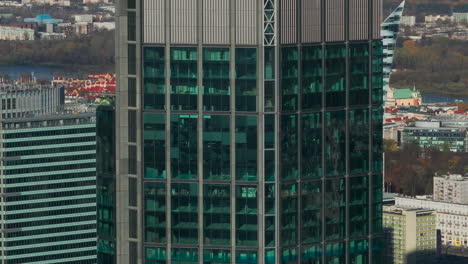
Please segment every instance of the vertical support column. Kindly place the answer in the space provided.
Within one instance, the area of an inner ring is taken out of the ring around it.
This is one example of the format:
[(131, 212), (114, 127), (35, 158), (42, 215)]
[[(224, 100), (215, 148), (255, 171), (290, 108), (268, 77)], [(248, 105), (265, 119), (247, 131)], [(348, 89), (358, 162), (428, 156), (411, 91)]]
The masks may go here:
[[(204, 210), (203, 199), (203, 188), (204, 190), (203, 181), (203, 119), (203, 63), (203, 26), (197, 26), (198, 54), (197, 70), (198, 80), (198, 92), (197, 96), (198, 114), (198, 132), (197, 136), (198, 146), (198, 229), (199, 253), (198, 251), (199, 259), (199, 264), (203, 264), (204, 233), (203, 214)], [(197, 12), (198, 10), (197, 21), (198, 25), (202, 25), (203, 25), (203, 0), (197, 0)]]
[(350, 54), (349, 50), (350, 46), (349, 39), (350, 34), (349, 33), (350, 29), (349, 22), (349, 1), (345, 1), (345, 7), (344, 11), (345, 17), (344, 24), (346, 52), (345, 62), (346, 66), (345, 71), (345, 92), (346, 96), (345, 105), (346, 134), (345, 139), (346, 144), (345, 147), (345, 160), (346, 158), (345, 167), (345, 202), (346, 206), (345, 213), (345, 257), (346, 263), (350, 263), (349, 252), (350, 254), (349, 243), (349, 239), (350, 235), (349, 228), (350, 228), (349, 221), (349, 206), (350, 176), (350, 148), (349, 146), (351, 138), (350, 137), (350, 126), (349, 122), (350, 104)]
[[(258, 179), (258, 191), (257, 195), (258, 199), (258, 250), (257, 261), (260, 263), (264, 263), (265, 255), (265, 245), (264, 241), (265, 225), (264, 227), (265, 219), (264, 204), (265, 200), (264, 175), (264, 99), (264, 49), (262, 44), (264, 40), (263, 34), (257, 34), (257, 76), (257, 111), (258, 115), (257, 126), (258, 135), (257, 142), (257, 157)], [(264, 5), (263, 0), (257, 0), (257, 32), (260, 32), (260, 29), (263, 28), (264, 10)]]
[(171, 0), (165, 0), (165, 27), (164, 25), (165, 33), (165, 73), (166, 71), (165, 80), (166, 91), (165, 93), (166, 115), (166, 150), (165, 148), (166, 156), (166, 169), (167, 173), (166, 186), (166, 235), (167, 239), (166, 252), (167, 262), (171, 264), (171, 252), (172, 238), (171, 225), (172, 227), (171, 218), (171, 177), (172, 177), (170, 156), (171, 146), (171, 94), (170, 79), (171, 73), (170, 68), (171, 56), (170, 47), (171, 49), (170, 41), (171, 37), (170, 32), (171, 7), (170, 6)]
[(235, 139), (235, 101), (236, 91), (235, 80), (236, 76), (235, 69), (235, 58), (236, 28), (235, 29), (236, 21), (236, 0), (230, 0), (230, 27), (230, 82), (231, 89), (230, 104), (230, 153), (230, 161), (231, 183), (231, 210), (230, 214), (231, 220), (231, 264), (236, 264), (236, 193), (236, 173), (235, 168), (236, 160), (235, 156), (236, 152)]
[(369, 68), (369, 76), (368, 80), (369, 94), (369, 113), (368, 117), (369, 123), (369, 178), (368, 200), (369, 204), (368, 206), (369, 220), (369, 237), (368, 235), (369, 243), (369, 248), (368, 253), (369, 263), (372, 263), (373, 253), (372, 254), (373, 242), (373, 237), (372, 233), (373, 229), (373, 206), (374, 202), (373, 197), (373, 142), (372, 130), (373, 128), (372, 115), (373, 110), (372, 103), (372, 99), (373, 85), (372, 81), (373, 71), (373, 46), (372, 42), (375, 25), (372, 24), (373, 18), (373, 11), (374, 9), (373, 4), (374, 0), (369, 0), (369, 10), (368, 14), (369, 28), (368, 32), (369, 48), (369, 58), (368, 62)]

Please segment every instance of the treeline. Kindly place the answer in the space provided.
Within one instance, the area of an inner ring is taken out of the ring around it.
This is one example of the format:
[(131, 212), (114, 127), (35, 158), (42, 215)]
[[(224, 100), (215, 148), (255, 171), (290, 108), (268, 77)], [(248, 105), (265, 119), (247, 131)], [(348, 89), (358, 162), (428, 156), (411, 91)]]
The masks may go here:
[(114, 31), (106, 31), (97, 33), (84, 37), (74, 37), (63, 40), (55, 40), (51, 41), (39, 40), (27, 42), (19, 41), (0, 41), (0, 65), (48, 65), (70, 67), (84, 67), (88, 66), (95, 67), (102, 67), (103, 70), (111, 70), (114, 66)]
[[(450, 15), (454, 12), (468, 12), (468, 0), (412, 0), (410, 1), (406, 1), (404, 15), (409, 15), (416, 16), (418, 21), (423, 22), (426, 15), (433, 15), (437, 14), (442, 15)], [(393, 10), (397, 6), (403, 1), (401, 0), (384, 0), (384, 14), (388, 16)]]
[(468, 95), (468, 46), (466, 41), (457, 40), (453, 40), (445, 38), (430, 38), (417, 42), (406, 40), (396, 48), (393, 69), (399, 70), (391, 75), (391, 86), (399, 88), (416, 86), (420, 91), (425, 92), (437, 93), (455, 95)]
[(395, 148), (395, 143), (390, 140), (385, 140), (385, 182), (386, 190), (390, 192), (394, 192), (412, 196), (427, 194), (432, 194), (433, 190), (433, 178), (436, 174), (440, 175), (444, 175), (448, 173), (455, 174), (463, 174), (468, 173), (468, 153), (459, 153), (449, 152), (448, 150), (442, 151), (436, 148), (429, 148), (424, 151), (415, 143), (409, 143), (403, 146), (399, 149)]

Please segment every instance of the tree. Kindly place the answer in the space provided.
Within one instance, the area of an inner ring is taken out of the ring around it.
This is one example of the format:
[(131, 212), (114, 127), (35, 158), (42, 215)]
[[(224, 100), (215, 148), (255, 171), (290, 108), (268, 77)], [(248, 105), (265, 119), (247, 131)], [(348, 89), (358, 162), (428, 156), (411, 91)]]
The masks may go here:
[(394, 152), (398, 151), (398, 146), (396, 142), (394, 140), (390, 139), (385, 139), (383, 140), (384, 148), (384, 152)]

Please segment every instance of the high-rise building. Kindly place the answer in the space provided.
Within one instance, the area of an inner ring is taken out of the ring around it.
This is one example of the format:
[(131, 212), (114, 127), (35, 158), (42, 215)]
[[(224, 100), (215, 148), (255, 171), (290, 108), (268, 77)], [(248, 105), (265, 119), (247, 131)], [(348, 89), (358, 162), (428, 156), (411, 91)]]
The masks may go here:
[(381, 263), (382, 251), (382, 81), (381, 0), (204, 0), (117, 0), (117, 54), (118, 88), (116, 106), (116, 258), (119, 263)]
[(98, 263), (116, 263), (115, 248), (116, 235), (115, 216), (116, 181), (115, 176), (115, 112), (115, 108), (112, 101), (109, 105), (99, 105), (96, 112), (96, 127), (97, 157), (97, 204), (98, 208), (97, 219), (97, 226), (98, 244), (97, 253)]
[(436, 250), (436, 216), (434, 211), (418, 208), (408, 208), (384, 205), (384, 225), (386, 232), (385, 250), (386, 254), (384, 264), (417, 264), (431, 262), (435, 256)]
[(38, 117), (0, 120), (0, 153), (2, 160), (0, 175), (1, 180), (2, 210), (0, 210), (1, 224), (1, 246), (0, 263), (5, 264), (30, 263), (50, 263), (89, 264), (96, 263), (96, 149), (94, 112), (71, 115), (40, 116)]
[(405, 1), (402, 1), (388, 17), (384, 21), (381, 26), (381, 33), (383, 41), (383, 62), (384, 66), (383, 71), (383, 83), (384, 97), (384, 101), (387, 101), (387, 95), (386, 95), (389, 90), (390, 78), (392, 71), (393, 59), (396, 48), (398, 33), (399, 35), (400, 26), (405, 5)]

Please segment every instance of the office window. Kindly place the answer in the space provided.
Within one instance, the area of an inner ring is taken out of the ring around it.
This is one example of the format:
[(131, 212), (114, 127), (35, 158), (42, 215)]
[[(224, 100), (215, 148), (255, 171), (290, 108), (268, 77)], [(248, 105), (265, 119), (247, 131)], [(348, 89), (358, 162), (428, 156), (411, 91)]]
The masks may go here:
[(287, 246), (293, 246), (297, 244), (299, 230), (298, 229), (298, 195), (297, 184), (283, 184), (281, 187), (281, 205), (282, 211), (280, 212), (281, 216), (281, 231), (280, 236), (282, 245)]
[(229, 48), (204, 48), (203, 52), (203, 109), (206, 111), (230, 111), (230, 97), (231, 93), (230, 80), (230, 52)]
[(136, 107), (137, 99), (137, 88), (136, 79), (134, 78), (129, 78), (128, 81), (128, 106), (131, 107)]
[(181, 115), (173, 114), (171, 117), (171, 168), (172, 178), (177, 179), (197, 179), (198, 175), (198, 142), (197, 138), (198, 132), (198, 115)]
[(215, 180), (230, 180), (230, 174), (230, 116), (212, 115), (205, 115), (203, 119), (204, 124), (203, 147), (203, 169), (204, 179)]
[(326, 112), (326, 118), (325, 123), (326, 127), (325, 132), (325, 157), (326, 175), (331, 176), (344, 175), (346, 171), (346, 120), (345, 111), (336, 111), (334, 112)]
[(165, 116), (164, 114), (144, 113), (143, 119), (144, 127), (144, 178), (166, 178), (166, 147)]
[(298, 119), (297, 115), (291, 115), (282, 115), (281, 118), (281, 154), (282, 158), (281, 171), (281, 176), (282, 180), (297, 179), (298, 175)]
[(302, 158), (301, 162), (302, 170), (301, 178), (321, 177), (323, 169), (322, 162), (322, 113), (312, 113), (302, 114), (301, 118), (302, 120)]
[(128, 33), (127, 31), (129, 41), (136, 41), (136, 16), (135, 12), (128, 12), (127, 20), (128, 26)]
[(298, 106), (298, 51), (296, 47), (286, 47), (281, 49), (281, 70), (282, 74), (281, 79), (281, 85), (282, 109), (284, 111), (292, 111), (297, 110)]
[(301, 207), (302, 216), (301, 236), (303, 244), (307, 244), (321, 241), (322, 237), (322, 217), (323, 213), (322, 206), (322, 181), (315, 181), (311, 182), (303, 182), (301, 190)]
[(144, 109), (155, 109), (159, 110), (166, 109), (165, 102), (166, 87), (165, 82), (166, 71), (165, 60), (165, 47), (144, 47), (143, 52), (143, 71)]
[(166, 236), (166, 185), (167, 184), (158, 182), (145, 182), (144, 185), (144, 230), (145, 242), (154, 243), (164, 243), (167, 241)]
[(257, 116), (235, 116), (236, 130), (236, 179), (244, 181), (257, 181), (257, 150), (258, 144), (257, 135)]
[(369, 109), (354, 109), (349, 111), (349, 128), (350, 138), (349, 145), (350, 173), (364, 173), (369, 171)]
[(222, 245), (229, 246), (231, 245), (231, 217), (230, 213), (231, 208), (230, 193), (230, 185), (206, 185), (204, 187), (204, 226), (203, 224), (204, 232), (204, 244), (216, 246)]
[(248, 111), (252, 112), (257, 111), (257, 97), (258, 93), (257, 82), (257, 50), (254, 48), (236, 48), (235, 60), (236, 78), (235, 82), (236, 84), (236, 111)]
[(368, 176), (364, 176), (360, 177), (353, 177), (349, 178), (349, 220), (349, 233), (351, 237), (367, 236), (369, 228), (369, 180)]
[(325, 54), (326, 64), (326, 107), (340, 107), (345, 106), (346, 102), (346, 45), (330, 44), (326, 46)]
[(257, 186), (240, 185), (236, 187), (236, 245), (244, 247), (258, 247), (258, 209)]
[(197, 110), (198, 81), (198, 66), (197, 68), (198, 55), (197, 48), (185, 47), (173, 47), (171, 50), (171, 110)]
[(231, 251), (229, 250), (215, 249), (205, 249), (203, 255), (203, 263), (206, 264), (230, 264), (231, 262)]
[(325, 202), (326, 200), (325, 217), (326, 220), (325, 225), (325, 239), (328, 240), (343, 239), (345, 236), (346, 208), (346, 180), (344, 178), (340, 179), (326, 180), (325, 185)]
[(145, 248), (145, 259), (144, 264), (166, 264), (167, 262), (167, 257), (166, 248), (158, 248), (152, 247), (149, 247)]
[(172, 243), (177, 244), (198, 244), (198, 184), (192, 183), (172, 183), (171, 190), (171, 227)]
[(322, 60), (323, 56), (322, 46), (304, 46), (302, 49), (302, 56), (301, 60), (302, 68), (302, 109), (310, 109), (319, 108), (322, 106), (323, 74)]
[(171, 251), (171, 263), (178, 264), (198, 264), (198, 249), (196, 248), (172, 248)]
[(349, 49), (349, 65), (350, 63), (349, 72), (350, 77), (349, 80), (349, 102), (350, 106), (359, 105), (367, 105), (369, 102), (369, 45), (368, 43), (359, 43), (357, 44), (350, 44)]

